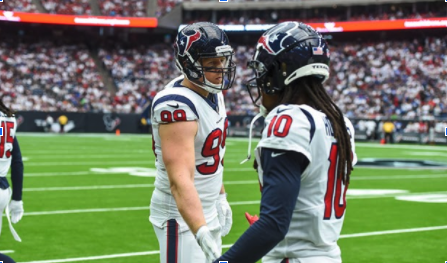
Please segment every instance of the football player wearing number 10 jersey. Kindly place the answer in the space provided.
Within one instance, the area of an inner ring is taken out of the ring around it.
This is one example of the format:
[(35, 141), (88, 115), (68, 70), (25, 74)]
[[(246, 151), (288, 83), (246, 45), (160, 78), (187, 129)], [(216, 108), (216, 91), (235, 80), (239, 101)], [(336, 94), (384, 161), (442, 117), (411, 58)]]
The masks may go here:
[[(329, 76), (329, 50), (325, 39), (310, 26), (296, 22), (285, 22), (275, 26), (264, 33), (258, 41), (253, 59), (248, 65), (254, 70), (256, 84), (247, 86), (257, 88), (258, 94), (262, 95), (260, 115), (266, 115), (262, 137), (255, 150), (257, 170), (262, 194), (259, 220), (255, 221), (248, 213), (246, 218), (253, 223), (249, 228), (227, 252), (216, 261), (227, 261), (233, 263), (254, 263), (261, 259), (263, 263), (341, 263), (341, 253), (337, 244), (345, 215), (346, 203), (345, 197), (352, 168), (356, 161), (353, 126), (327, 94), (322, 84)], [(259, 98), (252, 97), (255, 105)]]
[(206, 22), (199, 22), (187, 26), (178, 33), (174, 46), (176, 65), (184, 75), (173, 80), (160, 92), (155, 97), (152, 103), (151, 116), (153, 135), (153, 148), (156, 159), (157, 172), (155, 182), (155, 189), (152, 196), (150, 208), (150, 220), (153, 225), (160, 247), (160, 263), (185, 262), (210, 263), (221, 254), (221, 236), (228, 234), (232, 224), (232, 212), (226, 198), (223, 183), (223, 170), (226, 136), (228, 124), (222, 91), (230, 88), (234, 79), (235, 67), (232, 61), (233, 51), (225, 33), (214, 24)]

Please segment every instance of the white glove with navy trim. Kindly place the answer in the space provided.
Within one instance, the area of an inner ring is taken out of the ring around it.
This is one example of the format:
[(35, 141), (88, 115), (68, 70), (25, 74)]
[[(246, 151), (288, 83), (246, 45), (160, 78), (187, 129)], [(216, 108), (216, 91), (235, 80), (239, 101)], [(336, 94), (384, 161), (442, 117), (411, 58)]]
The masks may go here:
[(199, 229), (196, 234), (196, 239), (199, 245), (204, 253), (206, 257), (206, 261), (207, 263), (211, 263), (216, 260), (219, 256), (220, 255), (217, 244), (209, 229), (206, 225), (202, 225)]
[(220, 194), (216, 204), (218, 215), (219, 222), (221, 226), (221, 234), (222, 236), (226, 236), (230, 231), (232, 226), (233, 221), (232, 218), (232, 211), (226, 197), (228, 195), (225, 193), (221, 194)]
[(9, 209), (11, 220), (11, 222), (15, 224), (16, 223), (20, 221), (24, 213), (23, 202), (24, 201), (20, 201), (12, 200), (11, 201), (9, 205)]

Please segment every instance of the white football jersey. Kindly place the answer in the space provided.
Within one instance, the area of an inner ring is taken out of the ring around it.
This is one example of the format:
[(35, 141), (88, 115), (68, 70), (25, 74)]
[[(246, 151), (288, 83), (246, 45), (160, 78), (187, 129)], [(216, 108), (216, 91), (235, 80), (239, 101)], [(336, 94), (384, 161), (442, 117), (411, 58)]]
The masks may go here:
[[(336, 140), (333, 136), (333, 131), (329, 120), (325, 114), (306, 105), (280, 105), (271, 111), (266, 118), (262, 138), (255, 149), (257, 162), (261, 163), (261, 152), (263, 148), (269, 148), (299, 152), (308, 158), (309, 164), (301, 176), (301, 183), (299, 195), (293, 213), (289, 230), (284, 240), (279, 243), (274, 249), (269, 252), (268, 256), (278, 258), (297, 258), (321, 256), (327, 256), (336, 258), (340, 257), (340, 250), (337, 244), (342, 227), (345, 213), (346, 203), (345, 197), (347, 188), (341, 181), (336, 179), (337, 151)], [(357, 163), (357, 158), (355, 154), (354, 135), (354, 129), (350, 121), (345, 117), (346, 125), (351, 137), (353, 164)], [(261, 164), (258, 168), (259, 179), (262, 186), (264, 176)]]
[(212, 94), (213, 99), (205, 98), (194, 91), (181, 85), (183, 77), (179, 77), (170, 82), (164, 89), (156, 95), (152, 103), (152, 109), (151, 113), (153, 140), (153, 149), (156, 156), (156, 162), (157, 172), (155, 180), (155, 188), (151, 203), (151, 212), (150, 219), (153, 224), (162, 228), (168, 219), (177, 219), (181, 231), (189, 229), (180, 215), (170, 189), (170, 185), (165, 165), (163, 161), (158, 130), (159, 125), (179, 121), (198, 121), (198, 131), (195, 138), (195, 168), (194, 182), (202, 204), (206, 221), (210, 222), (218, 215), (214, 204), (218, 198), (222, 185), (223, 175), (223, 159), (225, 152), (225, 142), (228, 124), (224, 101), (222, 93)]
[(16, 133), (17, 125), (15, 117), (7, 117), (4, 113), (0, 112), (0, 127), (2, 127), (3, 133), (1, 137), (0, 146), (0, 177), (6, 177), (6, 176), (11, 165), (11, 156), (13, 147), (13, 143)]

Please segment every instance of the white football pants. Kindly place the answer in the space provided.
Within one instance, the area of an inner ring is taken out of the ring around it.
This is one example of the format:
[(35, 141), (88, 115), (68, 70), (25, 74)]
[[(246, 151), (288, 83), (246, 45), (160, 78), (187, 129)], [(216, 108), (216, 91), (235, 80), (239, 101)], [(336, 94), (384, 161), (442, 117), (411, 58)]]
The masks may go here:
[(0, 236), (1, 234), (1, 230), (3, 214), (3, 211), (5, 211), (7, 216), (6, 216), (9, 226), (11, 232), (15, 240), (21, 242), (20, 238), (14, 229), (12, 225), (10, 220), (9, 209), (8, 205), (11, 199), (12, 192), (10, 187), (6, 189), (0, 189)]
[[(175, 219), (167, 220), (167, 226), (163, 228), (153, 226), (159, 243), (160, 253), (160, 263), (208, 263), (204, 254), (191, 231), (189, 230), (179, 233), (177, 223)], [(217, 243), (220, 254), (222, 249), (222, 243), (219, 224), (217, 217), (207, 226), (211, 229), (211, 233), (214, 237)], [(217, 229), (216, 225), (217, 222)]]

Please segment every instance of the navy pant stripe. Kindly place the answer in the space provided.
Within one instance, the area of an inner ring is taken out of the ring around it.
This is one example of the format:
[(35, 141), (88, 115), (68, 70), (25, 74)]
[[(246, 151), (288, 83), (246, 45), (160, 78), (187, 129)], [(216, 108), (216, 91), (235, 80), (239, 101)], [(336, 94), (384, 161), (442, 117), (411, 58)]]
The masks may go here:
[(167, 263), (177, 263), (177, 259), (178, 241), (178, 227), (177, 223), (175, 219), (169, 219), (167, 223)]

